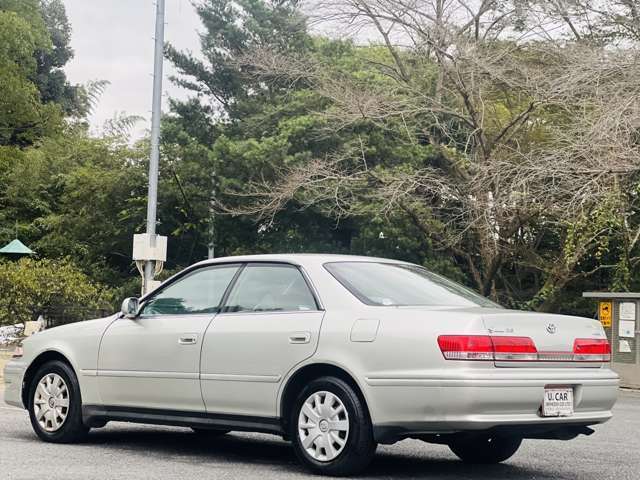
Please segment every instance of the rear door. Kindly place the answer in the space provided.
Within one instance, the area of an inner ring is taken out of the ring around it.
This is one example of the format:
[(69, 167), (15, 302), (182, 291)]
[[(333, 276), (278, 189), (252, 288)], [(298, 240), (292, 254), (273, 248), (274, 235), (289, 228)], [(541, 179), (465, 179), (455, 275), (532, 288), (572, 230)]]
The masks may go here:
[(207, 412), (266, 417), (275, 417), (277, 393), (283, 379), (289, 370), (313, 354), (316, 350), (323, 313), (302, 271), (293, 265), (273, 263), (253, 263), (247, 265), (237, 278), (223, 310), (212, 322), (205, 335), (201, 363), (201, 385)]

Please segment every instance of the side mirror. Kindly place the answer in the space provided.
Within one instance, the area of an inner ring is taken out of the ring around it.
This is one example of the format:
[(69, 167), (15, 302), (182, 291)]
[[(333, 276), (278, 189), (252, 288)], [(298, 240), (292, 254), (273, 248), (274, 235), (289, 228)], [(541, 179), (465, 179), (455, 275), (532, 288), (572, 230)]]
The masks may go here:
[(139, 299), (134, 297), (129, 297), (122, 302), (121, 311), (124, 317), (127, 318), (132, 319), (136, 317), (138, 313), (139, 307)]

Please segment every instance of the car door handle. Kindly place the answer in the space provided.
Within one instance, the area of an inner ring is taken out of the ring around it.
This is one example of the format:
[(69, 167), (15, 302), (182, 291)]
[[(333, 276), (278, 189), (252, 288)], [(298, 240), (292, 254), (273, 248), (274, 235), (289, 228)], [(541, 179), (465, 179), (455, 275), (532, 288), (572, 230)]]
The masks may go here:
[(197, 343), (197, 335), (184, 335), (179, 338), (179, 339), (178, 343), (182, 345), (193, 345)]
[(295, 332), (297, 333), (292, 333), (289, 337), (289, 343), (294, 344), (306, 344), (310, 342), (311, 337), (311, 333), (309, 332)]

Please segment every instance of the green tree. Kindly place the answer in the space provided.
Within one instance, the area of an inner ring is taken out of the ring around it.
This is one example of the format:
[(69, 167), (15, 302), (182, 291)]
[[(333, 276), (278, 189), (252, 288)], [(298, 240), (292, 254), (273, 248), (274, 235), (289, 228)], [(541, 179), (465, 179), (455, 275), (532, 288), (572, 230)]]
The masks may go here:
[(37, 51), (48, 46), (46, 36), (26, 20), (15, 12), (7, 10), (0, 10), (0, 93), (0, 145), (12, 145), (23, 146), (31, 144), (40, 138), (55, 133), (61, 125), (61, 108), (53, 103), (43, 104), (35, 80), (37, 68), (36, 55)]
[(270, 44), (284, 51), (302, 50), (310, 40), (303, 19), (295, 9), (296, 1), (264, 2), (260, 0), (242, 0), (233, 4), (219, 0), (207, 0), (196, 7), (207, 33), (202, 38), (203, 61), (168, 45), (167, 55), (181, 74), (175, 82), (199, 95), (208, 95), (214, 100), (213, 104), (191, 100), (184, 102), (172, 101), (172, 114), (165, 118), (163, 126), (163, 156), (160, 218), (163, 226), (181, 238), (179, 257), (182, 262), (204, 257), (213, 233), (218, 255), (276, 250), (323, 248), (337, 244), (330, 219), (310, 212), (301, 215), (293, 207), (277, 225), (259, 225), (251, 218), (220, 215), (219, 205), (230, 200), (229, 194), (240, 189), (251, 179), (273, 175), (274, 169), (286, 162), (292, 162), (305, 155), (304, 129), (310, 119), (306, 117), (306, 106), (315, 99), (302, 97), (285, 99), (277, 89), (266, 87), (244, 75), (238, 63), (246, 51), (259, 45)]
[(0, 298), (0, 325), (36, 320), (41, 313), (46, 316), (48, 312), (66, 312), (66, 321), (83, 320), (92, 310), (109, 309), (112, 302), (112, 293), (108, 288), (96, 283), (68, 260), (37, 260), (25, 258), (18, 261), (0, 261), (0, 291), (4, 292)]
[(16, 233), (42, 256), (49, 258), (67, 259), (65, 265), (78, 269), (98, 283), (128, 287), (126, 280), (136, 274), (130, 258), (131, 238), (143, 223), (145, 196), (145, 167), (147, 144), (131, 146), (125, 132), (136, 118), (126, 117), (111, 121), (102, 138), (91, 137), (84, 122), (66, 121), (64, 117), (82, 118), (106, 84), (98, 81), (87, 90), (69, 84), (62, 69), (73, 55), (70, 45), (70, 27), (62, 1), (56, 0), (0, 0), (0, 239), (8, 242)]
[[(308, 33), (304, 20), (295, 9), (296, 2), (243, 1), (233, 5), (219, 0), (209, 0), (197, 8), (206, 31), (202, 38), (203, 61), (168, 46), (167, 54), (181, 74), (176, 83), (191, 90), (200, 98), (206, 96), (212, 100), (204, 103), (196, 99), (172, 103), (172, 113), (164, 119), (161, 203), (160, 217), (164, 226), (179, 225), (173, 234), (189, 236), (189, 241), (179, 243), (190, 250), (184, 260), (204, 257), (212, 233), (211, 226), (215, 214), (214, 234), (217, 255), (244, 253), (295, 251), (367, 252), (374, 242), (361, 241), (366, 234), (358, 232), (368, 221), (360, 219), (337, 221), (320, 208), (293, 202), (273, 217), (259, 220), (246, 215), (233, 215), (247, 202), (248, 186), (253, 182), (274, 179), (282, 169), (306, 162), (312, 158), (330, 156), (339, 146), (368, 144), (374, 167), (376, 161), (395, 163), (399, 158), (419, 162), (431, 152), (420, 147), (402, 148), (385, 133), (365, 125), (340, 131), (332, 131), (328, 122), (312, 112), (326, 109), (331, 103), (309, 88), (290, 89), (291, 83), (271, 79), (264, 81), (245, 67), (247, 52), (268, 46), (286, 55), (306, 55), (342, 66), (356, 76), (381, 78), (359, 54), (360, 50), (349, 43), (315, 39)], [(425, 260), (425, 251), (407, 254), (408, 243), (395, 236), (385, 254), (394, 257), (414, 258), (421, 263)], [(376, 212), (377, 224), (381, 228), (409, 221), (405, 216), (391, 220)], [(373, 48), (368, 53), (372, 60), (386, 52)], [(428, 242), (419, 246), (429, 251)]]
[(77, 85), (71, 85), (67, 79), (63, 69), (66, 64), (73, 58), (74, 53), (70, 45), (71, 39), (71, 26), (62, 0), (41, 0), (39, 5), (43, 21), (51, 43), (50, 48), (41, 49), (35, 54), (38, 61), (36, 83), (40, 92), (42, 103), (53, 102), (61, 106), (66, 116), (82, 116), (87, 113), (88, 103), (84, 88)]
[(70, 85), (66, 78), (63, 68), (73, 55), (70, 45), (70, 27), (63, 4), (60, 0), (0, 0), (0, 98), (0, 145), (28, 146), (47, 136), (57, 134), (62, 127), (63, 115), (80, 117), (88, 113), (89, 101), (85, 88)]
[(133, 234), (143, 225), (146, 202), (146, 184), (145, 173), (146, 145), (130, 146), (123, 137), (91, 138), (83, 127), (74, 126), (66, 128), (65, 135), (44, 139), (39, 147), (21, 151), (7, 150), (4, 158), (0, 149), (0, 161), (6, 166), (0, 180), (0, 224), (5, 226), (4, 232), (0, 231), (0, 238), (10, 238), (15, 227), (13, 219), (17, 220), (20, 235), (39, 255), (49, 258), (69, 257), (97, 282), (118, 286), (124, 278), (135, 272), (131, 260), (131, 243)]

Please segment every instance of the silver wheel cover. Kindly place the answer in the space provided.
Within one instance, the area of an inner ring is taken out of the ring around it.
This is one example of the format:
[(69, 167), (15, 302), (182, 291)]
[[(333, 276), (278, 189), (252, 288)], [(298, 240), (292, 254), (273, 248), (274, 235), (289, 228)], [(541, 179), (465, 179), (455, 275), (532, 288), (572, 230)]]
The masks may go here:
[(314, 460), (322, 462), (330, 462), (339, 456), (345, 448), (349, 432), (349, 421), (347, 409), (337, 395), (327, 391), (319, 391), (309, 396), (302, 405), (298, 421), (298, 434), (303, 448)]
[(54, 373), (47, 374), (39, 381), (34, 395), (33, 408), (36, 420), (42, 429), (47, 432), (53, 433), (60, 429), (66, 420), (69, 410), (70, 395), (68, 387), (62, 377)]

